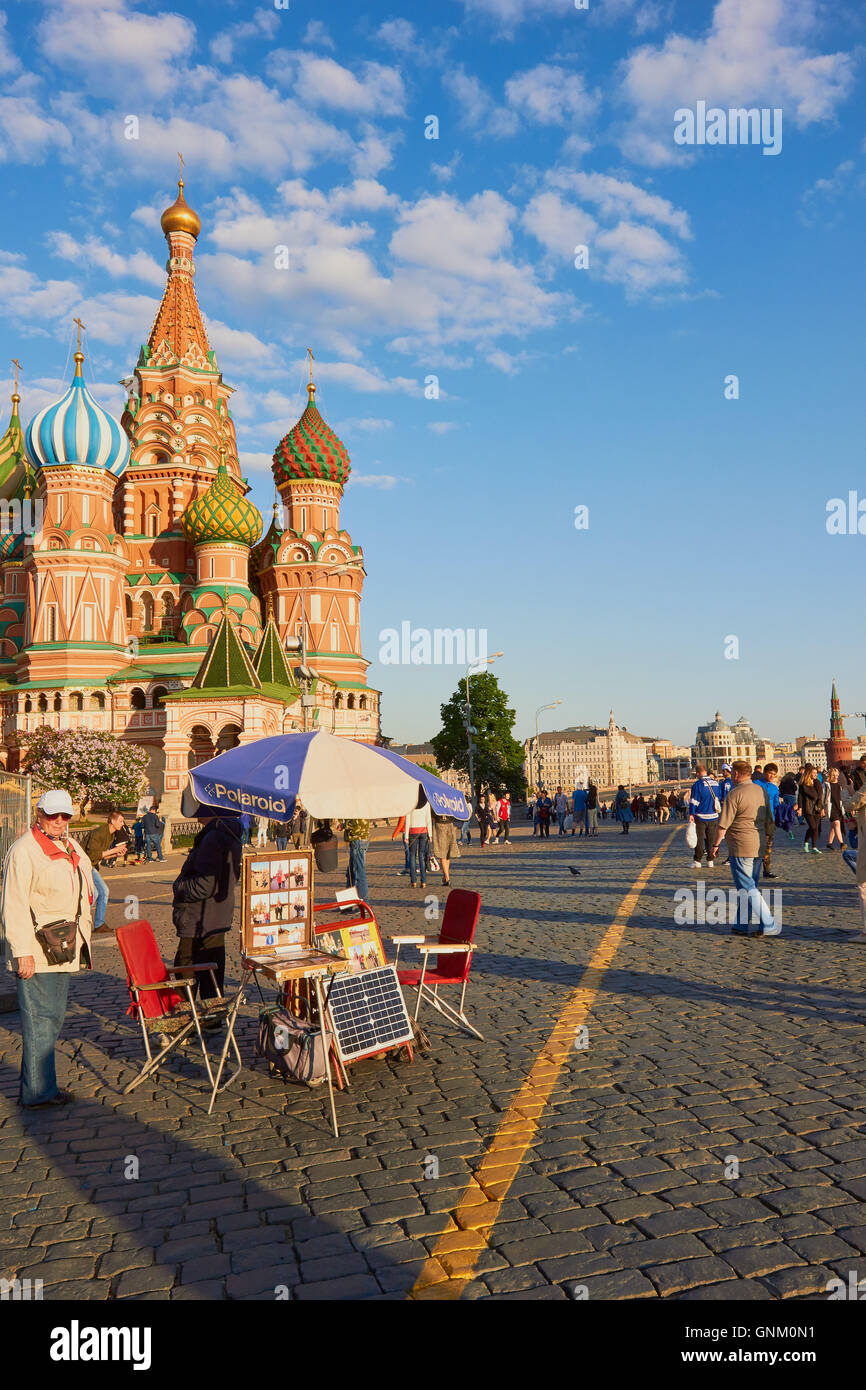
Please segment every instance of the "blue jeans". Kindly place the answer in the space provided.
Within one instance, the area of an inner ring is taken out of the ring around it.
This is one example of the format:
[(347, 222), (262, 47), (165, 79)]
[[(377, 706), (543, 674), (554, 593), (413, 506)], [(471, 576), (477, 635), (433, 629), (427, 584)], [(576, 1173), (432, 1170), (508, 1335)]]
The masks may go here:
[(429, 838), (426, 832), (409, 835), (408, 864), (409, 862), (410, 881), (413, 887), (416, 881), (416, 867), (421, 886), (426, 886), (426, 864)]
[(740, 857), (731, 855), (729, 860), (732, 874), (738, 897), (736, 921), (737, 926), (748, 931), (753, 909), (756, 911), (762, 927), (771, 927), (775, 925), (772, 915), (757, 886), (761, 874), (762, 862), (760, 856), (750, 857)]
[(158, 859), (161, 863), (164, 857), (162, 852), (161, 841), (161, 835), (157, 834), (145, 834), (145, 854), (147, 863), (151, 861), (151, 849), (155, 850)]
[(97, 929), (104, 924), (107, 904), (109, 897), (109, 890), (107, 885), (99, 872), (94, 868), (92, 872), (93, 883), (96, 890), (94, 909), (93, 928)]
[(559, 829), (559, 835), (562, 836), (565, 834), (565, 830), (564, 826), (566, 814), (565, 812), (556, 812)]
[(468, 821), (466, 821), (461, 823), (460, 827), (459, 842), (462, 844), (467, 844), (471, 843), (471, 835)]
[(284, 835), (278, 835), (275, 840), (277, 851), (286, 851), (288, 844), (288, 837)]
[(847, 849), (842, 850), (842, 858), (851, 871), (856, 874), (857, 868), (857, 850)]
[(348, 842), (349, 858), (346, 876), (347, 887), (355, 886), (361, 900), (368, 901), (368, 887), (366, 871), (366, 853), (368, 845), (368, 840), (352, 840)]
[(28, 979), (17, 978), (17, 990), (22, 1030), (22, 1059), (19, 1097), (23, 1104), (30, 1105), (49, 1100), (58, 1094), (54, 1049), (62, 1028), (65, 1016), (70, 975), (65, 972), (36, 973)]

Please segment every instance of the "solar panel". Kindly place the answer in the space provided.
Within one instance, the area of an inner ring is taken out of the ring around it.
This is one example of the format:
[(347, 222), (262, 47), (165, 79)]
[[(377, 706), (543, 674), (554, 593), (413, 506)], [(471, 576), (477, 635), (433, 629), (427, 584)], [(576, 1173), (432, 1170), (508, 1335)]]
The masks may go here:
[(345, 974), (335, 978), (329, 994), (328, 1009), (340, 1058), (344, 1061), (351, 1061), (393, 1046), (411, 1042), (414, 1036), (394, 966), (385, 966), (355, 974)]

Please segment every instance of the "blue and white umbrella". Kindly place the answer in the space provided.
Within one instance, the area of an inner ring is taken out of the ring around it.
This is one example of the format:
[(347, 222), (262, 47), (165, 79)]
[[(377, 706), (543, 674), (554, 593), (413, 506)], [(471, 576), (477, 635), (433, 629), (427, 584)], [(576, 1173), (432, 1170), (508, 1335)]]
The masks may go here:
[(434, 813), (468, 821), (471, 812), (462, 793), (424, 769), (383, 747), (356, 742), (321, 731), (265, 738), (233, 748), (189, 772), (192, 789), (199, 802), (281, 821), (291, 820), (297, 798), (315, 819), (382, 818), (404, 815), (416, 807), (422, 787)]

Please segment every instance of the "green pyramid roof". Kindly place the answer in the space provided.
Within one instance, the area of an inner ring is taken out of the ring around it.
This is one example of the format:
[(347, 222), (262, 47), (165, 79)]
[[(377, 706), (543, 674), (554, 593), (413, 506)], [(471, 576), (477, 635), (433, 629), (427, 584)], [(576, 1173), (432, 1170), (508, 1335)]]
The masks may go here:
[(293, 682), (287, 666), (285, 655), (273, 617), (269, 616), (253, 661), (254, 669), (263, 683), (285, 686), (292, 686)]
[(254, 669), (246, 652), (225, 611), (222, 621), (212, 641), (192, 682), (192, 689), (221, 690), (230, 687), (261, 689), (262, 681)]

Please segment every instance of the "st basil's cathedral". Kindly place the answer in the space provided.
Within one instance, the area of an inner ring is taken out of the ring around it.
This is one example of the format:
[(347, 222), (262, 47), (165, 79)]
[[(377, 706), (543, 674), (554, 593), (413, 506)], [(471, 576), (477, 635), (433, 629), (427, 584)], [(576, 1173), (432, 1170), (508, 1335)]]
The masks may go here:
[(368, 688), (359, 634), (364, 554), (340, 524), (340, 502), (350, 470), (349, 454), (317, 409), (311, 368), (306, 409), (275, 449), (273, 471), (277, 499), (267, 532), (241, 472), (230, 395), (210, 346), (196, 295), (194, 253), (202, 222), (185, 200), (181, 178), (177, 198), (160, 220), (168, 245), (167, 280), (159, 310), (132, 375), (123, 381), (128, 400), (120, 423), (98, 404), (85, 383), (80, 333), (70, 388), (22, 428), (16, 375), (9, 426), (0, 440), (0, 506), (4, 515), (0, 551), (0, 699), (3, 756), (10, 771), (22, 765), (22, 737), (41, 726), (106, 730), (149, 751), (148, 781), (168, 814), (177, 811), (188, 768), (232, 746), (279, 733), (320, 729), (369, 743), (379, 737), (379, 692)]

